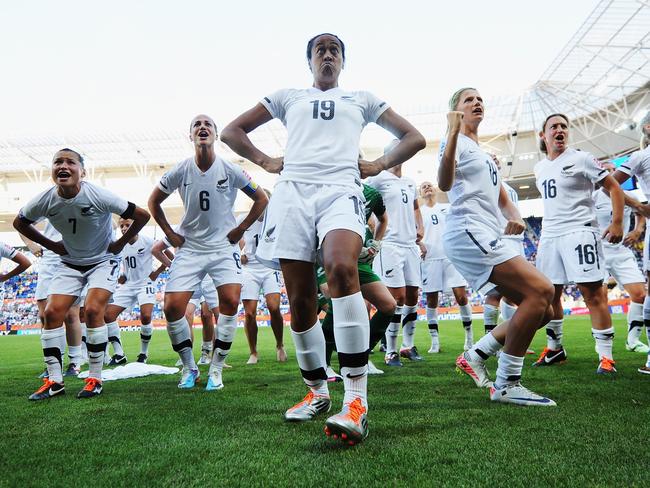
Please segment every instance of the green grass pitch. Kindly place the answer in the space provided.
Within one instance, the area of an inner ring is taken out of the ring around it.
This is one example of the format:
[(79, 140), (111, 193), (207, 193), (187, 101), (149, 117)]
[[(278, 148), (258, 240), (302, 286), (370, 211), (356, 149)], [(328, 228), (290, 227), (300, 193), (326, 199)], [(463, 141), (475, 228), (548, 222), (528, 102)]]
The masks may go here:
[[(285, 424), (281, 413), (305, 394), (287, 329), (285, 335), (290, 360), (285, 365), (276, 363), (271, 331), (267, 327), (260, 330), (260, 364), (246, 367), (247, 348), (243, 330), (239, 328), (224, 378), (226, 389), (216, 392), (204, 392), (206, 369), (200, 386), (192, 391), (177, 390), (177, 376), (162, 376), (105, 383), (103, 396), (85, 401), (74, 398), (83, 383), (78, 378), (67, 381), (67, 395), (37, 404), (26, 399), (38, 386), (42, 363), (39, 336), (0, 336), (0, 396), (3, 408), (0, 422), (1, 486), (341, 486), (346, 485), (369, 486), (648, 486), (650, 475), (647, 453), (650, 428), (650, 377), (636, 373), (646, 356), (624, 351), (625, 319), (617, 316), (615, 350), (619, 375), (612, 379), (595, 375), (597, 363), (588, 317), (565, 320), (565, 343), (570, 361), (558, 367), (536, 369), (529, 367), (534, 357), (527, 357), (523, 384), (558, 401), (558, 408), (515, 407), (490, 403), (486, 390), (478, 390), (468, 377), (454, 373), (454, 360), (462, 345), (462, 326), (457, 322), (442, 322), (440, 328), (443, 353), (428, 355), (429, 337), (425, 323), (419, 323), (415, 342), (426, 359), (370, 378), (370, 435), (364, 443), (351, 449), (324, 437), (324, 418), (305, 424)], [(165, 332), (155, 332), (149, 354), (152, 363), (172, 365), (176, 358)], [(122, 334), (128, 358), (134, 360), (140, 347), (138, 333)], [(335, 410), (342, 401), (342, 384), (330, 385)], [(544, 330), (539, 332), (532, 346), (539, 352), (545, 342)], [(482, 321), (475, 321), (475, 336), (482, 335)], [(370, 356), (381, 367), (381, 352)], [(496, 365), (492, 358), (489, 365), (492, 374)]]

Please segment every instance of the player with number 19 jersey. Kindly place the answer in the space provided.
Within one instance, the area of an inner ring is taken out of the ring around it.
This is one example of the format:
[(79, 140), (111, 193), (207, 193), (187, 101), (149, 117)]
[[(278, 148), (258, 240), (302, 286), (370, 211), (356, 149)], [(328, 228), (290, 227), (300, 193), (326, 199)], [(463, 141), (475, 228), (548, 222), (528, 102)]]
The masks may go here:
[(604, 258), (593, 196), (595, 185), (604, 179), (608, 174), (595, 157), (588, 153), (567, 148), (561, 155), (552, 161), (546, 158), (537, 163), (534, 169), (537, 187), (543, 199), (544, 209), (541, 237), (538, 249), (536, 267), (548, 277), (554, 285), (597, 282), (603, 279)]

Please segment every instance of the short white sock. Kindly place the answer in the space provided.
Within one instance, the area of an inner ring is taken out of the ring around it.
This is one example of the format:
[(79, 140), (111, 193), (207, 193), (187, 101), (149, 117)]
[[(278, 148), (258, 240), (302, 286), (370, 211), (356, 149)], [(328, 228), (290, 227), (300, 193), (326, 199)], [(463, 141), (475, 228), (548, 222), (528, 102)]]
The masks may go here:
[(592, 328), (592, 335), (594, 338), (596, 345), (596, 349), (598, 353), (600, 359), (606, 358), (612, 360), (613, 360), (613, 347), (614, 331), (614, 327), (612, 327), (603, 330), (599, 330)]
[(141, 354), (148, 355), (148, 349), (149, 345), (153, 332), (153, 324), (142, 324), (140, 329), (141, 347)]
[(386, 330), (385, 336), (386, 338), (386, 350), (387, 354), (393, 353), (397, 353), (397, 346), (399, 330), (401, 322), (402, 310), (402, 306), (397, 306), (394, 313), (393, 317)]
[(191, 335), (188, 322), (184, 316), (178, 320), (169, 322), (167, 322), (167, 331), (171, 341), (173, 349), (178, 353), (183, 363), (183, 367), (189, 369), (198, 369), (192, 353), (192, 346)]
[(504, 346), (498, 342), (492, 333), (488, 333), (476, 342), (472, 348), (467, 351), (467, 353), (473, 361), (485, 361), (489, 356), (493, 356)]
[(101, 380), (101, 374), (103, 365), (106, 346), (108, 342), (108, 333), (106, 325), (96, 328), (87, 328), (87, 344), (89, 360), (89, 377)]
[(416, 327), (418, 305), (405, 305), (402, 309), (402, 349), (411, 349), (414, 345), (414, 338)]
[(518, 307), (511, 305), (504, 300), (506, 299), (502, 299), (500, 302), (500, 311), (502, 319), (503, 320), (510, 320), (516, 311)]
[(514, 384), (520, 382), (524, 361), (524, 357), (513, 356), (502, 352), (501, 353), (498, 359), (498, 365), (496, 375), (495, 387), (499, 389), (504, 387), (510, 384)]
[(483, 307), (484, 309), (484, 321), (485, 333), (488, 334), (491, 330), (495, 328), (497, 324), (499, 313), (498, 309), (491, 305), (486, 303)]
[(214, 353), (211, 360), (211, 364), (209, 370), (211, 374), (215, 372), (220, 375), (223, 369), (223, 365), (229, 353), (234, 338), (237, 325), (237, 315), (226, 315), (222, 313), (219, 316), (215, 330)]
[(318, 319), (315, 324), (307, 330), (302, 332), (291, 331), (296, 351), (296, 358), (304, 381), (314, 394), (329, 397), (327, 382), (325, 354), (325, 340), (320, 322)]
[(563, 319), (556, 320), (552, 320), (546, 325), (547, 343), (547, 347), (552, 350), (557, 350), (562, 349), (563, 325)]
[(107, 328), (108, 334), (108, 340), (112, 346), (114, 351), (114, 354), (120, 356), (124, 356), (124, 351), (121, 343), (120, 336), (120, 327), (116, 321), (105, 324)]
[(65, 348), (65, 331), (63, 325), (55, 329), (43, 329), (41, 336), (41, 341), (45, 363), (47, 368), (48, 374), (50, 380), (59, 383), (63, 383), (62, 363), (62, 359)]
[(639, 341), (642, 331), (643, 326), (644, 304), (630, 302), (627, 316), (628, 326), (627, 344), (632, 345)]
[(332, 298), (334, 332), (340, 367), (340, 373), (343, 378), (344, 388), (344, 403), (350, 403), (356, 398), (360, 398), (367, 410), (367, 396), (368, 348), (370, 332), (367, 309), (361, 291), (348, 296), (337, 298)]

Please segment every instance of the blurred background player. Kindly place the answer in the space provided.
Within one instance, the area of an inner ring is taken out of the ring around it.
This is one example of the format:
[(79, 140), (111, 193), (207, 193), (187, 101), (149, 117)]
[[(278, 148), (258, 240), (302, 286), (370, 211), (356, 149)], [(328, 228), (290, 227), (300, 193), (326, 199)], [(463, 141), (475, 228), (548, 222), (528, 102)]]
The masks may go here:
[[(59, 267), (52, 281), (44, 315), (45, 321), (41, 338), (45, 362), (48, 369), (48, 378), (44, 379), (44, 385), (30, 396), (30, 400), (41, 400), (65, 393), (62, 372), (62, 356), (65, 345), (63, 322), (65, 315), (79, 297), (84, 286), (89, 285), (85, 303), (85, 316), (87, 327), (87, 344), (89, 355), (89, 376), (85, 380), (85, 387), (78, 393), (77, 398), (89, 398), (102, 394), (102, 378), (101, 374), (108, 335), (103, 319), (106, 307), (115, 288), (119, 270), (119, 263), (117, 257), (129, 240), (135, 236), (150, 219), (147, 212), (107, 190), (82, 180), (84, 158), (78, 153), (67, 148), (59, 151), (54, 155), (51, 174), (55, 185), (29, 201), (20, 211), (14, 222), (14, 227), (29, 239), (60, 255), (63, 265)], [(111, 222), (113, 213), (133, 220), (131, 227), (120, 239), (114, 242)], [(32, 225), (45, 217), (62, 234), (62, 241), (51, 241)]]
[[(257, 341), (258, 330), (257, 317), (257, 309), (260, 292), (263, 292), (270, 318), (270, 323), (276, 342), (276, 359), (280, 362), (285, 362), (287, 358), (283, 342), (284, 319), (280, 310), (281, 287), (280, 272), (266, 266), (258, 260), (255, 255), (259, 242), (262, 237), (262, 230), (264, 217), (262, 214), (245, 232), (240, 244), (242, 252), (242, 265), (243, 269), (241, 298), (245, 314), (245, 330), (250, 352), (247, 364), (257, 364), (258, 360)], [(271, 198), (271, 192), (264, 189), (268, 197)]]
[(547, 325), (547, 346), (534, 364), (538, 366), (547, 366), (563, 362), (567, 356), (562, 344), (562, 328), (564, 312), (561, 300), (564, 285), (576, 283), (590, 312), (592, 331), (599, 358), (598, 374), (616, 374), (612, 351), (614, 333), (606, 292), (603, 286), (604, 264), (601, 235), (596, 217), (593, 192), (598, 183), (610, 194), (612, 205), (611, 221), (602, 232), (602, 238), (614, 244), (621, 241), (623, 234), (622, 220), (625, 197), (617, 182), (592, 154), (568, 147), (569, 129), (569, 120), (564, 114), (552, 114), (546, 118), (539, 134), (541, 151), (548, 156), (536, 164), (534, 169), (537, 187), (542, 197), (544, 208), (544, 214), (536, 264), (537, 268), (548, 277), (555, 287), (553, 319)]
[[(153, 239), (144, 235), (136, 234), (127, 244), (121, 253), (123, 272), (118, 280), (120, 284), (113, 296), (113, 300), (107, 307), (104, 319), (107, 325), (109, 341), (114, 349), (114, 354), (108, 366), (126, 365), (127, 359), (120, 340), (120, 329), (116, 319), (125, 310), (131, 309), (137, 304), (140, 310), (140, 322), (141, 349), (136, 362), (147, 363), (149, 342), (154, 329), (151, 323), (153, 308), (156, 301), (155, 282), (160, 274), (166, 267), (161, 264), (156, 270), (152, 270), (152, 253)], [(132, 220), (121, 218), (118, 223), (122, 236), (126, 233), (132, 224)]]
[(442, 242), (442, 238), (445, 228), (446, 215), (450, 205), (436, 203), (439, 191), (431, 182), (425, 181), (420, 186), (420, 195), (424, 202), (420, 208), (424, 229), (424, 237), (422, 241), (426, 247), (426, 253), (422, 266), (422, 286), (426, 299), (426, 313), (428, 326), (431, 337), (431, 346), (428, 353), (440, 353), (440, 348), (437, 310), (439, 293), (451, 290), (460, 309), (460, 315), (465, 334), (464, 350), (471, 348), (473, 344), (472, 321), (472, 309), (468, 300), (467, 283), (446, 256)]
[[(165, 234), (170, 244), (178, 249), (170, 269), (164, 297), (164, 311), (172, 346), (184, 363), (179, 388), (193, 388), (200, 373), (193, 356), (190, 326), (185, 316), (188, 303), (203, 278), (209, 274), (218, 292), (220, 312), (206, 390), (219, 390), (224, 387), (222, 374), (223, 364), (230, 350), (236, 329), (241, 286), (241, 264), (238, 243), (244, 232), (262, 213), (268, 201), (266, 195), (240, 166), (224, 160), (215, 151), (217, 128), (212, 118), (206, 115), (198, 115), (190, 122), (190, 139), (194, 145), (195, 155), (177, 164), (163, 176), (149, 198), (149, 207), (154, 218)], [(170, 226), (161, 204), (177, 189), (183, 202), (184, 213), (177, 232)], [(255, 202), (248, 214), (237, 226), (232, 208), (239, 189)]]
[[(411, 178), (402, 175), (402, 164), (398, 164), (367, 180), (366, 184), (380, 192), (390, 218), (379, 255), (373, 262), (373, 269), (381, 278), (396, 301), (397, 305), (395, 315), (386, 332), (386, 350), (385, 363), (390, 366), (401, 366), (400, 356), (415, 361), (422, 360), (414, 343), (414, 337), (416, 324), (421, 276), (421, 261), (426, 253), (426, 248), (421, 241), (424, 231), (418, 203), (417, 186)], [(402, 325), (402, 343), (398, 356), (397, 345), (400, 321)], [(399, 141), (394, 140), (385, 148), (384, 155), (388, 154), (395, 148)]]

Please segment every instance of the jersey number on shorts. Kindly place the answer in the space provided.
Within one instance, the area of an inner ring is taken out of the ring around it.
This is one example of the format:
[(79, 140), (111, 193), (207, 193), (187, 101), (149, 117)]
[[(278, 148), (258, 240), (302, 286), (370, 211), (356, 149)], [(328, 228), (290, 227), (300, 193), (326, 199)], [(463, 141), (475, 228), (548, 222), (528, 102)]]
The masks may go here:
[(117, 277), (117, 271), (119, 267), (119, 262), (114, 260), (110, 260), (109, 263), (112, 267), (111, 272), (111, 276), (113, 277)]
[(586, 244), (582, 245), (578, 245), (575, 249), (578, 255), (578, 260), (580, 265), (585, 265), (583, 264), (591, 265), (596, 263), (597, 259), (597, 254), (595, 246), (591, 244)]
[[(544, 195), (544, 199), (551, 199), (557, 197), (557, 189), (555, 185), (556, 182), (555, 179), (548, 179), (550, 180), (545, 180), (542, 184)], [(593, 264), (592, 262), (588, 264)]]
[(234, 253), (233, 254), (233, 258), (238, 269), (242, 270), (240, 262), (241, 261), (240, 254), (236, 252)]
[(358, 219), (361, 224), (365, 224), (365, 211), (363, 202), (361, 202), (357, 196), (353, 195), (348, 198), (353, 201), (355, 214), (357, 215)]
[(313, 119), (318, 119), (319, 117), (325, 120), (333, 120), (335, 113), (335, 102), (332, 100), (314, 100), (310, 102), (313, 106)]

